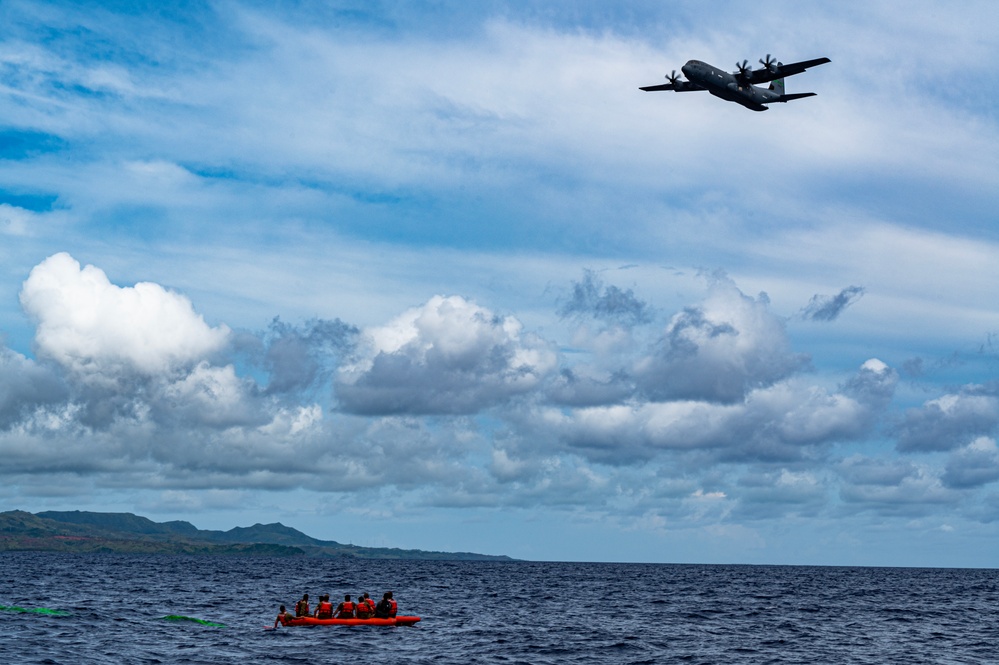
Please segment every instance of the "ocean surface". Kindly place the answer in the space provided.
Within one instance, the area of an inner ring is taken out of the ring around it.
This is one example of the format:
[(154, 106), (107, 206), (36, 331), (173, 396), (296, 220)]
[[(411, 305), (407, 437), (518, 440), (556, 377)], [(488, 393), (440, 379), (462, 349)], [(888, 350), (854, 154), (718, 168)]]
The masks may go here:
[[(0, 658), (9, 663), (282, 663), (375, 662), (444, 664), (771, 663), (935, 663), (999, 663), (999, 570), (497, 562), (360, 561), (353, 560), (9, 553), (0, 555), (0, 619)], [(423, 617), (415, 627), (325, 626), (271, 629), (280, 603), (291, 608), (302, 593), (339, 595), (367, 591), (376, 598), (391, 588), (403, 614)], [(163, 619), (171, 614), (225, 625), (221, 626)], [(59, 616), (10, 608), (62, 610)]]

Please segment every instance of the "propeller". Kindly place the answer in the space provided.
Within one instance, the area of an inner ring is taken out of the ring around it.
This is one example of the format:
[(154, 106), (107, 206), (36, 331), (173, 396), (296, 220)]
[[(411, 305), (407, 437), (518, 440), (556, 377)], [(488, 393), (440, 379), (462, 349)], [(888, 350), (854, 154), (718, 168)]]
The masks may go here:
[(744, 60), (741, 64), (737, 62), (736, 65), (738, 69), (736, 73), (744, 78), (748, 78), (751, 73), (751, 70), (748, 66), (748, 60)]
[(676, 85), (678, 81), (678, 76), (675, 70), (673, 70), (671, 74), (667, 76), (666, 77), (670, 84)]
[(764, 65), (766, 69), (775, 74), (777, 70), (777, 63), (776, 59), (772, 59), (770, 54), (767, 54), (765, 60), (761, 59), (759, 62)]

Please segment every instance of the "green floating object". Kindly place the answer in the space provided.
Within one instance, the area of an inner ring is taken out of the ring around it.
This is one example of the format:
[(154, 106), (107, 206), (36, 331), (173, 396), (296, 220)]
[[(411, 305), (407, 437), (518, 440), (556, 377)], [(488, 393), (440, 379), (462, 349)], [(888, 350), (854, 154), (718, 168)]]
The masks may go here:
[(17, 606), (4, 606), (0, 605), (0, 611), (7, 611), (21, 613), (30, 613), (54, 616), (65, 616), (70, 615), (68, 611), (46, 608), (25, 608)]
[(168, 615), (162, 618), (163, 620), (177, 622), (189, 622), (196, 623), (201, 625), (217, 627), (226, 627), (225, 624), (219, 623), (181, 615)]

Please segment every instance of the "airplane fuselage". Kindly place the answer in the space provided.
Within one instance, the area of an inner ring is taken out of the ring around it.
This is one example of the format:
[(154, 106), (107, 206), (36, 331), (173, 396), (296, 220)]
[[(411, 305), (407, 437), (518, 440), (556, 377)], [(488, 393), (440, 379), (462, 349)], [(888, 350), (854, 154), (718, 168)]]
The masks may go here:
[(737, 103), (756, 111), (763, 111), (768, 109), (764, 104), (780, 101), (780, 93), (765, 88), (754, 86), (735, 75), (698, 60), (690, 60), (680, 69), (688, 80), (701, 86), (711, 94), (720, 98)]

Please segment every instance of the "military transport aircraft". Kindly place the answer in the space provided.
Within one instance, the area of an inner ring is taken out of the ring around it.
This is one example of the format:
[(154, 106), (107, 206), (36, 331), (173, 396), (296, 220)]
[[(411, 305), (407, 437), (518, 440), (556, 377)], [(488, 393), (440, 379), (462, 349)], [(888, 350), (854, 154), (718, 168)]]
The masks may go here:
[[(675, 70), (667, 78), (669, 83), (638, 88), (644, 91), (659, 91), (670, 90), (679, 92), (707, 90), (710, 94), (742, 105), (754, 111), (768, 111), (766, 104), (789, 101), (815, 95), (813, 92), (789, 94), (785, 93), (783, 78), (800, 73), (811, 67), (831, 62), (829, 58), (824, 57), (785, 65), (772, 59), (768, 53), (765, 60), (758, 60), (764, 67), (754, 70), (748, 68), (748, 59), (737, 65), (737, 70), (731, 74), (698, 60), (690, 60), (680, 69), (689, 81), (679, 81)], [(756, 87), (756, 84), (772, 82), (768, 88)]]

